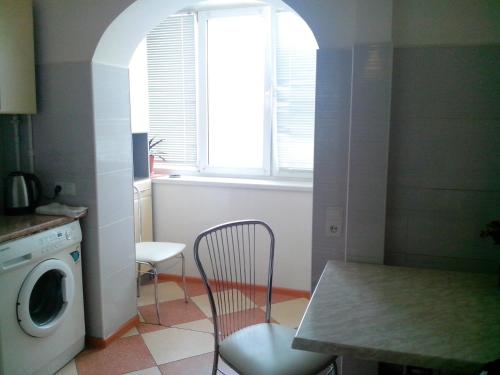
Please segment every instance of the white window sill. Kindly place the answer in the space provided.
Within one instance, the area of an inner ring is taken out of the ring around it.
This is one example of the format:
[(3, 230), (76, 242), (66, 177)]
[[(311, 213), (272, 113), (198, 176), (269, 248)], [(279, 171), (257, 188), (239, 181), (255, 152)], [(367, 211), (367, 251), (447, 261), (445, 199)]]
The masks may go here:
[(275, 180), (267, 179), (251, 179), (237, 178), (217, 177), (195, 176), (186, 176), (174, 177), (164, 176), (151, 179), (153, 184), (164, 184), (183, 185), (200, 186), (221, 187), (254, 189), (275, 190), (312, 192), (312, 181)]

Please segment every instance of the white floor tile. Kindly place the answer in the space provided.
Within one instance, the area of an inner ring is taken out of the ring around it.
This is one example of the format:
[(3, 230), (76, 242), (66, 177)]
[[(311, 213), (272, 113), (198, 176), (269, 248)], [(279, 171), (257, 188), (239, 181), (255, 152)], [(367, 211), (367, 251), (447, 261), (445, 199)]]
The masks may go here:
[(213, 325), (211, 321), (207, 319), (204, 319), (200, 320), (187, 323), (185, 323), (173, 326), (173, 327), (177, 328), (188, 329), (201, 332), (213, 333), (214, 329)]
[[(170, 301), (184, 298), (184, 293), (182, 288), (178, 286), (178, 284), (174, 282), (163, 282), (158, 284), (158, 293), (159, 301), (162, 302)], [(155, 303), (154, 296), (154, 284), (149, 284), (140, 287), (140, 296), (137, 301), (138, 306), (150, 305)]]
[(158, 367), (153, 367), (151, 368), (145, 369), (137, 371), (131, 372), (130, 372), (123, 375), (161, 375), (161, 373)]
[(281, 324), (290, 328), (297, 328), (299, 325), (308, 304), (309, 300), (304, 298), (300, 298), (278, 303), (272, 304), (271, 311), (271, 318), (280, 324)]
[(169, 328), (163, 330), (147, 333), (142, 335), (145, 342), (153, 357), (157, 364), (162, 364), (203, 354), (208, 353), (214, 350), (214, 340), (211, 334), (175, 328)]
[[(244, 295), (239, 291), (235, 289), (231, 289), (226, 291), (218, 293), (214, 293), (214, 297), (216, 306), (220, 306), (218, 301), (220, 298), (220, 304), (223, 305), (231, 301), (235, 304), (235, 309), (230, 311), (234, 312), (257, 307), (249, 298)], [(191, 297), (191, 299), (200, 309), (207, 317), (212, 317), (211, 310), (209, 300), (207, 295), (202, 295), (200, 296)], [(221, 314), (222, 310), (217, 313)]]
[(70, 362), (64, 367), (55, 374), (56, 375), (78, 375), (76, 365), (74, 360), (73, 360)]

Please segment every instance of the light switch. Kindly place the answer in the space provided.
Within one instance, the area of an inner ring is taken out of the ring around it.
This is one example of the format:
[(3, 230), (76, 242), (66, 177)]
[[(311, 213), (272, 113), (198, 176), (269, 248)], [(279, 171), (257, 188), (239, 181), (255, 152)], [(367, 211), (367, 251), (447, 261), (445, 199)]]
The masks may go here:
[(344, 207), (328, 207), (326, 211), (325, 231), (326, 237), (340, 237), (342, 233), (343, 228), (344, 212)]

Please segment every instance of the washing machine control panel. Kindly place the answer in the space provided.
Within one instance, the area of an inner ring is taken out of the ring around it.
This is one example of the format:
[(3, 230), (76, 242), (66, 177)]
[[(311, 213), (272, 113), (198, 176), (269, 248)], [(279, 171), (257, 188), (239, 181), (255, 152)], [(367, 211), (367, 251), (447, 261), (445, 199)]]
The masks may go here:
[(65, 247), (67, 246), (67, 241), (72, 239), (72, 232), (71, 228), (60, 228), (62, 229), (57, 228), (56, 230), (52, 231), (46, 235), (41, 237), (39, 240), (40, 252), (43, 254), (49, 253)]
[(5, 272), (27, 263), (47, 256), (58, 252), (81, 242), (82, 236), (80, 226), (78, 220), (74, 222), (29, 236), (13, 241), (0, 244), (0, 273)]

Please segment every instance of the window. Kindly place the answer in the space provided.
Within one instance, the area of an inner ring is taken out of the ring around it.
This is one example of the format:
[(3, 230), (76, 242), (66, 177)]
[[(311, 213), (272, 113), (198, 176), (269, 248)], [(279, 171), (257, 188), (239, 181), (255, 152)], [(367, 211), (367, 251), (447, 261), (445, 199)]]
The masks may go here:
[(316, 51), (310, 47), (315, 45), (315, 40), (305, 24), (299, 17), (290, 12), (277, 13), (276, 21), (277, 27), (276, 60), (276, 112), (277, 164), (281, 170), (291, 171), (296, 170), (313, 171), (314, 120), (315, 96), (316, 62)]
[(200, 117), (201, 145), (208, 144), (207, 152), (199, 154), (201, 169), (210, 172), (220, 172), (229, 171), (234, 173), (257, 174), (269, 174), (270, 138), (265, 136), (270, 127), (266, 109), (270, 104), (266, 95), (270, 86), (266, 76), (267, 60), (267, 51), (266, 18), (261, 9), (228, 11), (202, 12), (199, 17), (200, 39)]
[(299, 176), (310, 177), (313, 167), (313, 149), (316, 53), (317, 45), (311, 32), (303, 20), (292, 12), (266, 7), (257, 7), (209, 11), (171, 16), (147, 35), (150, 132), (150, 138), (165, 139), (157, 146), (167, 168), (191, 169), (207, 174), (225, 174), (243, 176)]

